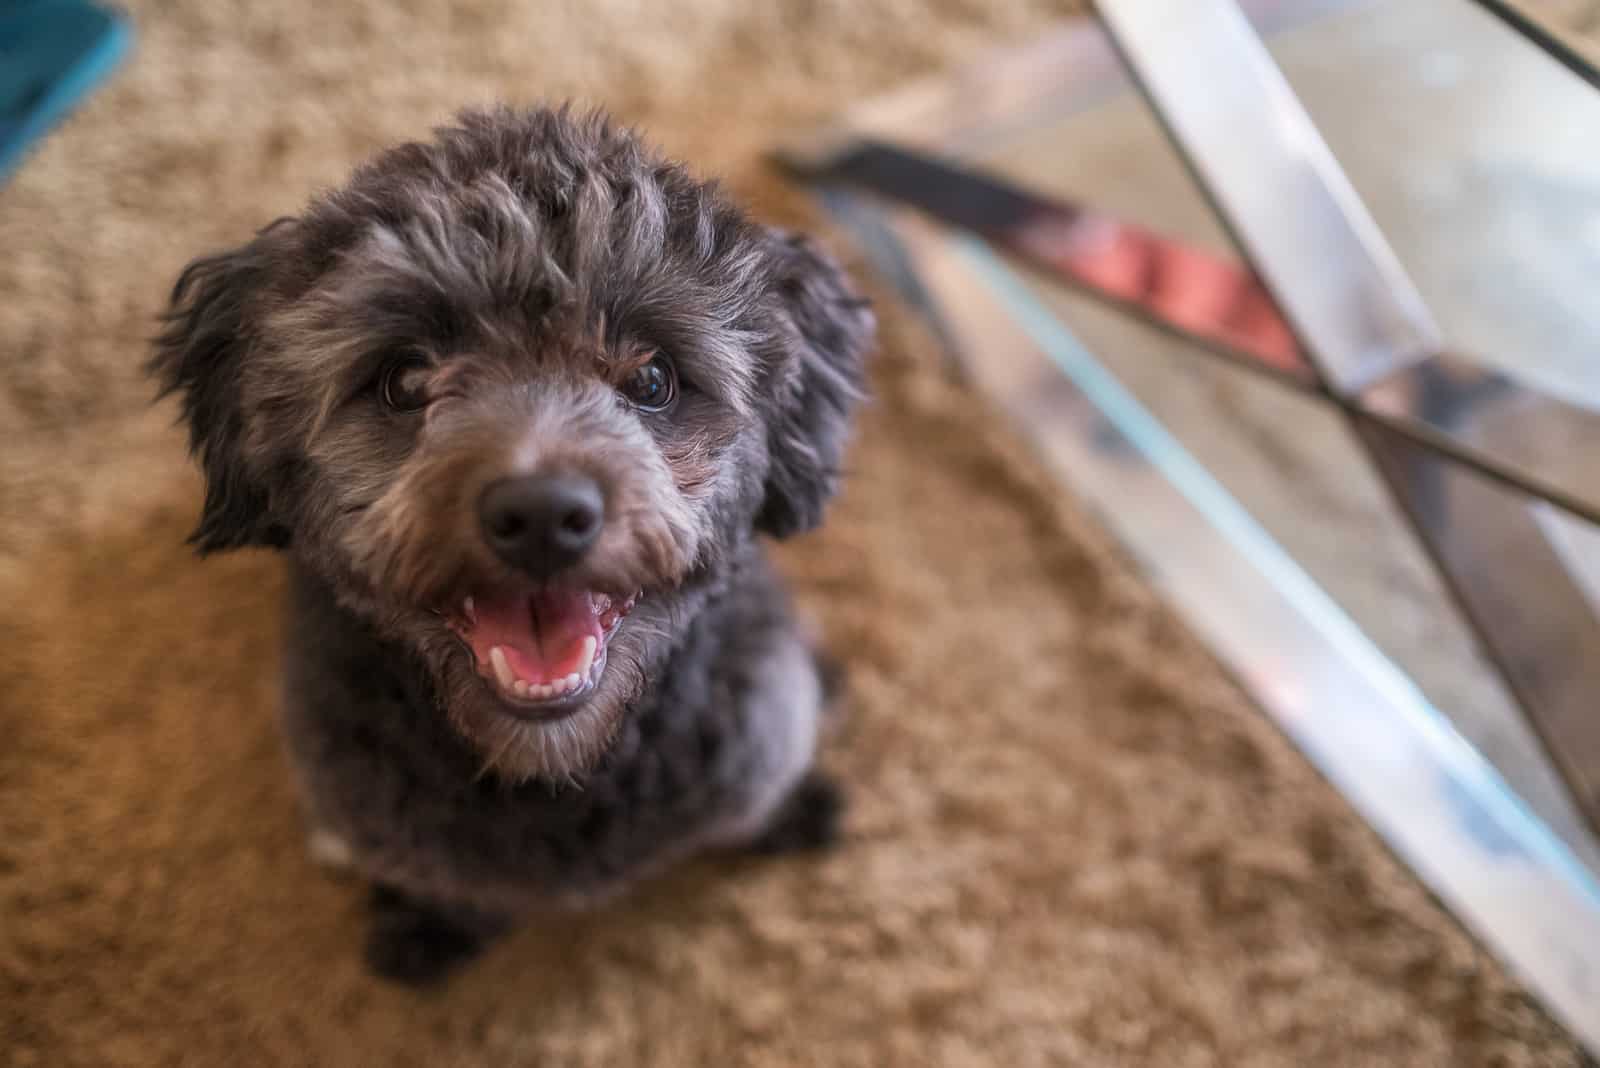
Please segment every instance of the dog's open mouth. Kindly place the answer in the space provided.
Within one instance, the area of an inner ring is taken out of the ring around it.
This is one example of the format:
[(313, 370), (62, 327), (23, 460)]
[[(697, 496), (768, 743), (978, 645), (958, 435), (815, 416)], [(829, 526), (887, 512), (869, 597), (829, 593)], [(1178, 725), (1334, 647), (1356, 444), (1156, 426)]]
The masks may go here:
[(507, 705), (533, 712), (553, 712), (576, 704), (596, 686), (604, 669), (607, 645), (621, 621), (635, 605), (637, 594), (619, 598), (593, 591), (547, 589), (480, 593), (465, 599), (449, 625), (472, 651), (478, 673)]

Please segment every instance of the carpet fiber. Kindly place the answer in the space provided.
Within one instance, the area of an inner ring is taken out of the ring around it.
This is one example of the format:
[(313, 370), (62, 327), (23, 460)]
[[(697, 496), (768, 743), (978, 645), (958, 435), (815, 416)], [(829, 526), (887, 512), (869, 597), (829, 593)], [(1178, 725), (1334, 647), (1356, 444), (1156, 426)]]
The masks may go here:
[(229, 3), (151, 0), (134, 11), (140, 37), (132, 64), (0, 192), (0, 598), (0, 1063), (11, 1065), (963, 1065), (1569, 1065), (1579, 1056), (1247, 702), (977, 400), (940, 378), (932, 344), (892, 305), (846, 496), (826, 530), (782, 552), (808, 610), (852, 669), (849, 722), (827, 753), (855, 797), (846, 845), (828, 858), (694, 865), (605, 913), (536, 927), (508, 941), (443, 992), (424, 996), (375, 984), (358, 965), (363, 894), (309, 864), (273, 724), (279, 566), (263, 553), (195, 562), (181, 544), (199, 497), (169, 405), (152, 407), (137, 368), (164, 292), (185, 260), (290, 210), (379, 144), (424, 130), (463, 102), (581, 95), (644, 125), (671, 151), (717, 172), (768, 218), (806, 222), (803, 205), (760, 165), (759, 149), (794, 124), (1042, 25), (1071, 6), (1046, 0), (486, 1), (463, 11), (417, 1)]

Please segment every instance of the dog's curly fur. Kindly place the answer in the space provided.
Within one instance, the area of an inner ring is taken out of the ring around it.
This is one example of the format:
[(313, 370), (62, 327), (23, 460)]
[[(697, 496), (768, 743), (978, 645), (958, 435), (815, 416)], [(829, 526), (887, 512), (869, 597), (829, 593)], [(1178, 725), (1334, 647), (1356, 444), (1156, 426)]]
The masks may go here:
[[(391, 976), (430, 979), (539, 904), (595, 902), (664, 864), (704, 848), (818, 845), (830, 835), (839, 797), (812, 769), (822, 691), (815, 660), (759, 547), (758, 535), (788, 536), (815, 526), (834, 490), (873, 320), (834, 262), (807, 240), (755, 224), (716, 191), (601, 117), (538, 109), (466, 113), (430, 140), (389, 149), (296, 217), (277, 221), (240, 248), (193, 262), (178, 281), (152, 366), (167, 391), (179, 393), (207, 490), (194, 542), (202, 552), (261, 545), (284, 550), (293, 576), (284, 715), (288, 744), (314, 827), (378, 885), (369, 960)], [(637, 596), (632, 614), (614, 624), (591, 686), (558, 716), (530, 715), (498, 687), (469, 640), (472, 595), (531, 581), (487, 546), (477, 502), (496, 480), (554, 470), (581, 472), (604, 493), (604, 531), (581, 559), (538, 581), (606, 603)], [(667, 353), (682, 383), (671, 409), (651, 413), (621, 402), (618, 390), (646, 362)], [(411, 412), (385, 403), (386, 381), (401, 373), (418, 402)]]

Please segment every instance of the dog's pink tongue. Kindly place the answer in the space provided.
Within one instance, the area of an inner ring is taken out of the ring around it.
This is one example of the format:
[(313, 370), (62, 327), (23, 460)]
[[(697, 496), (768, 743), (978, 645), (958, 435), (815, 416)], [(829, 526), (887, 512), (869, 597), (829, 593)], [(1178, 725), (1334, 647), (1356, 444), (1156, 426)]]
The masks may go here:
[(474, 602), (476, 620), (468, 636), (479, 665), (490, 666), (492, 649), (500, 646), (515, 677), (531, 684), (549, 684), (573, 674), (587, 675), (602, 634), (593, 599), (588, 592), (553, 591), (505, 598), (479, 597)]

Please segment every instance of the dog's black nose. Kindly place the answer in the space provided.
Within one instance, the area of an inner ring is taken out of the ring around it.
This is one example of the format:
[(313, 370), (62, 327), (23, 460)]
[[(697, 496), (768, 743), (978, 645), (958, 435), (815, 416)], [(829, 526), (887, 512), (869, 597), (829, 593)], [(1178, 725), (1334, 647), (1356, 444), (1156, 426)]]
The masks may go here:
[(599, 485), (592, 479), (578, 474), (550, 474), (502, 479), (487, 486), (479, 501), (480, 520), (486, 541), (505, 562), (537, 578), (546, 578), (576, 563), (596, 541), (603, 525), (604, 503)]

